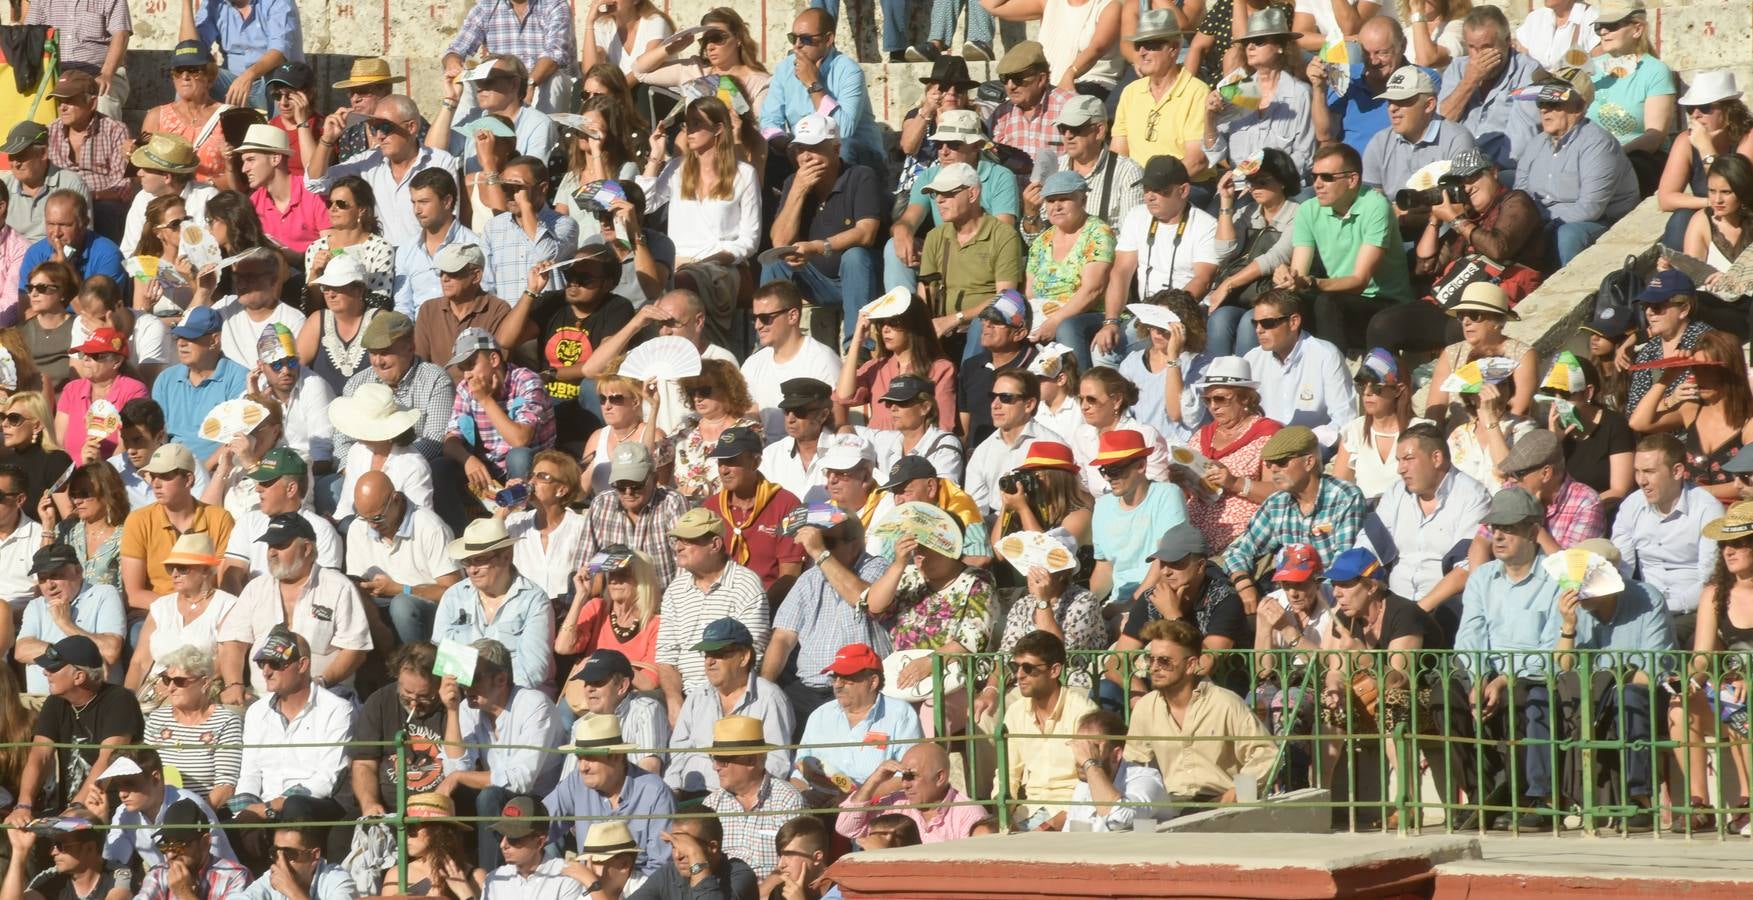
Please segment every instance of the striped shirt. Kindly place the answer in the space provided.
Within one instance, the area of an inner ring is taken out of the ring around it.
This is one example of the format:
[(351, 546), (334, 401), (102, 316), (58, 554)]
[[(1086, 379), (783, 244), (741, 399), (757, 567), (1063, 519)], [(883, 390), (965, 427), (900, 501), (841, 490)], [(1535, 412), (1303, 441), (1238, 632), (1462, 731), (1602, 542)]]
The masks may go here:
[[(807, 808), (801, 795), (789, 782), (768, 775), (765, 779), (753, 809), (745, 811), (735, 796), (723, 789), (713, 791), (704, 801), (705, 806), (719, 814), (723, 832), (722, 851), (726, 857), (744, 861), (759, 879), (765, 879), (777, 866), (778, 858), (774, 836), (784, 824), (797, 816), (787, 814)], [(758, 811), (768, 813), (763, 815), (750, 815)]]
[(703, 655), (692, 649), (700, 640), (707, 625), (721, 618), (732, 617), (742, 622), (752, 634), (757, 655), (766, 649), (770, 631), (769, 605), (759, 578), (749, 569), (728, 559), (717, 579), (704, 591), (697, 587), (692, 576), (684, 572), (670, 582), (663, 595), (656, 655), (657, 664), (673, 666), (681, 673), (684, 690), (690, 692), (710, 689), (705, 677)]
[[(222, 898), (239, 897), (248, 888), (250, 881), (250, 872), (238, 863), (211, 855), (207, 864), (195, 877), (197, 894), (207, 898)], [(170, 888), (168, 866), (161, 865), (151, 868), (134, 900), (172, 900), (176, 896)]]
[[(178, 723), (168, 703), (155, 709), (146, 718), (145, 741), (155, 746), (166, 766), (174, 766), (182, 777), (182, 787), (203, 796), (219, 785), (236, 785), (241, 768), (243, 729), (242, 718), (225, 707), (215, 704), (205, 722), (196, 726)], [(209, 749), (217, 745), (221, 749)]]

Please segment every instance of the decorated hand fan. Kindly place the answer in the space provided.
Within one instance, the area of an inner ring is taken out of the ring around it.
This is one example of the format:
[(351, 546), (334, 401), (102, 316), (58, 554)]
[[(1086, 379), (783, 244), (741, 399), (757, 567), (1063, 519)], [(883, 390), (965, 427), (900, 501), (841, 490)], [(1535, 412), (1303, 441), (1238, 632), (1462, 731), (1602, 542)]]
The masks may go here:
[(1573, 548), (1543, 558), (1542, 565), (1547, 575), (1557, 581), (1563, 590), (1576, 590), (1581, 598), (1586, 599), (1607, 596), (1625, 590), (1623, 578), (1615, 567), (1601, 555), (1585, 550)]
[(242, 397), (222, 402), (213, 408), (201, 424), (199, 432), (203, 438), (219, 443), (226, 443), (239, 436), (250, 434), (268, 415), (268, 410), (260, 404)]
[(179, 243), (179, 253), (198, 271), (204, 267), (218, 263), (222, 257), (222, 251), (217, 241), (205, 227), (192, 221), (182, 225)]
[(1640, 59), (1639, 54), (1629, 54), (1625, 55), (1609, 57), (1603, 56), (1593, 58), (1594, 69), (1597, 77), (1607, 76), (1617, 78), (1626, 78), (1634, 72)]
[(1067, 355), (1074, 352), (1070, 347), (1054, 341), (1039, 346), (1036, 357), (1028, 364), (1028, 370), (1039, 377), (1049, 379), (1058, 377), (1063, 369)]
[(1359, 42), (1355, 41), (1344, 41), (1327, 44), (1320, 53), (1320, 58), (1326, 70), (1328, 88), (1339, 95), (1345, 95), (1354, 79), (1362, 77), (1364, 67), (1367, 57)]
[(1448, 174), (1451, 168), (1451, 162), (1447, 160), (1436, 160), (1415, 171), (1408, 179), (1405, 185), (1405, 189), (1422, 191), (1437, 187), (1440, 178)]
[(826, 529), (831, 528), (845, 521), (847, 517), (846, 511), (831, 503), (812, 503), (796, 507), (781, 520), (780, 532), (785, 535), (794, 535), (802, 528), (808, 526)]
[(19, 378), (16, 361), (10, 352), (3, 347), (0, 347), (0, 387), (10, 391), (17, 391)]
[(905, 313), (912, 303), (913, 297), (910, 291), (902, 287), (898, 287), (877, 298), (867, 305), (864, 312), (867, 319), (873, 321), (880, 319), (897, 317)]
[(1571, 351), (1565, 350), (1560, 352), (1556, 357), (1544, 380), (1538, 388), (1542, 391), (1554, 391), (1565, 394), (1575, 393), (1586, 388), (1586, 381), (1578, 359)]
[(571, 113), (552, 113), (548, 116), (556, 125), (576, 133), (584, 134), (588, 132), (587, 120), (581, 114)]
[(671, 335), (659, 337), (646, 342), (628, 353), (618, 373), (641, 383), (651, 379), (674, 381), (698, 376), (701, 372), (701, 359), (698, 351), (692, 343), (683, 337)]
[(608, 214), (615, 203), (627, 200), (626, 192), (617, 180), (600, 180), (587, 185), (574, 194), (574, 199), (578, 201), (583, 209), (599, 214)]
[(1238, 68), (1225, 76), (1214, 89), (1225, 103), (1218, 112), (1211, 114), (1219, 125), (1260, 109), (1261, 99), (1258, 84), (1242, 69)]
[(961, 555), (962, 533), (960, 524), (946, 511), (938, 507), (919, 502), (908, 502), (895, 507), (872, 529), (871, 534), (883, 540), (897, 540), (905, 535), (914, 537), (921, 548), (930, 550), (944, 556), (957, 557)]
[(1714, 360), (1698, 359), (1687, 356), (1673, 356), (1635, 364), (1629, 367), (1631, 371), (1638, 371), (1719, 366), (1722, 364)]
[(994, 546), (998, 554), (1026, 577), (1031, 570), (1038, 567), (1054, 573), (1074, 570), (1077, 566), (1076, 554), (1060, 540), (1041, 532), (1022, 531), (1012, 533), (1000, 539)]
[(86, 418), (86, 427), (88, 438), (106, 438), (118, 432), (121, 426), (120, 414), (116, 407), (106, 399), (95, 399), (89, 405)]
[(607, 550), (596, 553), (587, 563), (587, 573), (593, 576), (604, 572), (618, 571), (629, 563), (633, 557), (633, 552), (623, 546), (617, 550)]
[(1442, 385), (1441, 390), (1447, 393), (1478, 393), (1483, 385), (1501, 383), (1509, 378), (1514, 368), (1514, 363), (1506, 357), (1485, 357), (1465, 364), (1449, 375)]
[(1188, 469), (1196, 479), (1203, 479), (1211, 461), (1189, 445), (1171, 445), (1169, 449), (1170, 463)]
[(156, 280), (172, 286), (181, 286), (186, 284), (185, 279), (170, 265), (157, 256), (142, 255), (124, 259), (124, 267), (130, 276), (143, 283)]

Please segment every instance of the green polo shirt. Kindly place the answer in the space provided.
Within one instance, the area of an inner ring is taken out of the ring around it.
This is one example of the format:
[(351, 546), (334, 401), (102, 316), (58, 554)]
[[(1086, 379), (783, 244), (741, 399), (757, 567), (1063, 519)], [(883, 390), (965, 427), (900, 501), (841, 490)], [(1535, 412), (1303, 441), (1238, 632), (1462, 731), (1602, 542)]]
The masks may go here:
[(1298, 248), (1311, 247), (1315, 249), (1329, 278), (1353, 275), (1358, 252), (1365, 245), (1383, 248), (1384, 252), (1372, 278), (1361, 292), (1361, 296), (1395, 302), (1413, 299), (1405, 255), (1390, 201), (1378, 189), (1365, 188), (1344, 216), (1335, 215), (1333, 210), (1316, 202), (1305, 202), (1298, 208), (1293, 229), (1293, 245)]
[(982, 216), (974, 237), (964, 245), (958, 240), (954, 226), (947, 223), (937, 226), (927, 235), (920, 262), (920, 276), (924, 278), (941, 272), (944, 277), (945, 295), (948, 299), (945, 309), (952, 311), (968, 310), (985, 303), (997, 294), (997, 282), (1010, 282), (1020, 287), (1024, 282), (1024, 245), (1016, 229), (988, 214)]

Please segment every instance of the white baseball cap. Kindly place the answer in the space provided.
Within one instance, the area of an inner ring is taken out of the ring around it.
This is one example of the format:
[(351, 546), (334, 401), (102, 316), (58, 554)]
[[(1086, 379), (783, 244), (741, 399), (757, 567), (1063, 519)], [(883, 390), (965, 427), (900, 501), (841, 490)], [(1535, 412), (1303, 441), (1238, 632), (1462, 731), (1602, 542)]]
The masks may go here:
[(838, 436), (832, 444), (820, 450), (820, 464), (822, 468), (837, 471), (847, 471), (855, 468), (862, 463), (868, 462), (874, 466), (877, 460), (876, 451), (871, 442), (858, 435), (850, 434)]
[(973, 166), (958, 162), (941, 167), (931, 182), (924, 186), (923, 191), (930, 194), (951, 192), (979, 184), (978, 174)]
[(321, 274), (309, 282), (313, 285), (323, 287), (342, 287), (353, 284), (366, 284), (367, 275), (363, 267), (354, 255), (344, 255), (332, 256)]
[(812, 113), (801, 119), (795, 127), (792, 140), (793, 145), (813, 146), (832, 141), (838, 141), (840, 136), (837, 124), (832, 118)]

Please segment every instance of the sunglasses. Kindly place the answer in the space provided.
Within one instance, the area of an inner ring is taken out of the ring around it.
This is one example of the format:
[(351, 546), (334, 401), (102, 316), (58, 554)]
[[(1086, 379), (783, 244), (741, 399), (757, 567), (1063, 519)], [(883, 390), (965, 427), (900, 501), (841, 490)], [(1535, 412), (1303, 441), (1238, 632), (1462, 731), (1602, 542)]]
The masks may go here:
[(275, 102), (283, 102), (291, 98), (295, 92), (291, 90), (279, 90), (272, 92), (271, 97)]
[(1147, 656), (1147, 664), (1149, 668), (1155, 669), (1159, 668), (1168, 669), (1184, 665), (1184, 661), (1172, 656)]
[(375, 120), (367, 124), (367, 128), (370, 133), (378, 137), (385, 137), (395, 133), (399, 130), (395, 125), (386, 121), (379, 120)]
[(1253, 324), (1257, 330), (1274, 330), (1287, 323), (1290, 317), (1288, 316), (1278, 316), (1274, 317), (1256, 318)]
[(818, 41), (823, 39), (824, 36), (819, 34), (810, 34), (788, 33), (786, 37), (788, 44), (800, 46), (814, 46)]
[(1463, 322), (1473, 322), (1494, 321), (1499, 318), (1497, 314), (1474, 310), (1463, 310), (1456, 313), (1456, 318)]
[(1148, 40), (1134, 43), (1135, 48), (1140, 51), (1151, 52), (1157, 52), (1163, 50), (1168, 47), (1170, 42), (1165, 40)]
[(1237, 402), (1237, 398), (1232, 394), (1218, 393), (1214, 391), (1206, 394), (1204, 399), (1207, 404), (1212, 406), (1223, 405), (1228, 405)]
[(1022, 85), (1039, 75), (1043, 73), (1038, 70), (1013, 73), (1002, 76), (1003, 84), (1010, 85)]
[(0, 417), (0, 422), (8, 426), (16, 427), (33, 420), (23, 414), (15, 412), (9, 412)]
[(1251, 47), (1274, 44), (1277, 39), (1266, 37), (1259, 37), (1255, 38), (1245, 38), (1239, 42), (1245, 47)]
[(168, 674), (161, 674), (157, 679), (160, 684), (183, 688), (195, 683), (198, 679), (190, 676), (172, 676)]
[(992, 400), (1007, 405), (1013, 405), (1021, 402), (1027, 398), (1021, 393), (993, 391), (991, 395)]
[(712, 29), (704, 32), (701, 36), (700, 41), (703, 46), (710, 46), (719, 44), (729, 40), (732, 36), (729, 32), (716, 29)]
[(355, 208), (355, 204), (349, 200), (343, 199), (332, 199), (328, 202), (330, 207), (342, 210), (349, 210)]
[(283, 359), (274, 361), (267, 364), (271, 370), (278, 372), (281, 371), (295, 371), (299, 369), (300, 363), (296, 357), (290, 357)]
[(1542, 464), (1506, 473), (1509, 479), (1515, 481), (1519, 481), (1531, 474), (1546, 467)]
[(710, 386), (698, 386), (689, 388), (685, 391), (688, 398), (692, 400), (699, 400), (710, 399), (713, 395), (713, 388)]
[(757, 313), (753, 316), (757, 325), (764, 326), (768, 326), (781, 317), (792, 311), (788, 309), (765, 313)]
[(1662, 301), (1660, 302), (1650, 302), (1643, 304), (1645, 308), (1646, 314), (1662, 315), (1668, 313), (1674, 305), (1674, 301)]
[(389, 505), (387, 502), (377, 514), (368, 516), (357, 512), (355, 513), (356, 517), (372, 525), (378, 525), (383, 523), (389, 515)]
[(612, 405), (619, 406), (631, 402), (633, 398), (628, 394), (615, 393), (613, 394), (598, 394), (599, 403), (606, 405)]
[(1690, 113), (1699, 114), (1709, 114), (1723, 108), (1723, 101), (1714, 101), (1713, 102), (1689, 106), (1687, 108)]
[(900, 772), (900, 777), (903, 782), (911, 782), (917, 780), (919, 776), (916, 770), (910, 769)]
[(1112, 480), (1123, 475), (1137, 464), (1137, 461), (1127, 461), (1129, 462), (1111, 464), (1098, 467), (1098, 471), (1105, 479)]
[(50, 283), (31, 283), (27, 285), (27, 292), (32, 295), (43, 294), (59, 293), (60, 289), (57, 285)]
[(1057, 125), (1056, 129), (1058, 133), (1065, 137), (1081, 137), (1092, 133), (1096, 127), (1093, 123), (1080, 126)]
[(1614, 22), (1598, 22), (1593, 25), (1593, 31), (1598, 36), (1604, 36), (1624, 28), (1631, 24), (1631, 19), (1627, 18)]
[(574, 286), (586, 286), (597, 284), (609, 283), (610, 279), (607, 274), (593, 270), (583, 270), (573, 269), (567, 271), (565, 275), (567, 283)]
[(185, 216), (164, 222), (158, 225), (157, 228), (179, 229), (184, 224), (191, 221), (191, 217)]
[(1343, 170), (1338, 172), (1328, 173), (1314, 173), (1313, 177), (1317, 181), (1323, 183), (1330, 183), (1338, 179), (1358, 174), (1355, 170)]
[(628, 495), (638, 494), (644, 491), (646, 486), (645, 482), (618, 482), (612, 485), (613, 489), (619, 494)]
[(198, 573), (202, 570), (203, 567), (185, 564), (167, 564), (166, 569), (167, 573), (173, 576)]
[(1028, 677), (1033, 677), (1047, 672), (1050, 667), (1046, 664), (1038, 664), (1015, 661), (1011, 661), (1006, 664), (1008, 669), (1013, 675), (1018, 674)]
[(192, 842), (167, 839), (161, 837), (157, 842), (160, 852), (167, 856), (185, 856)]

